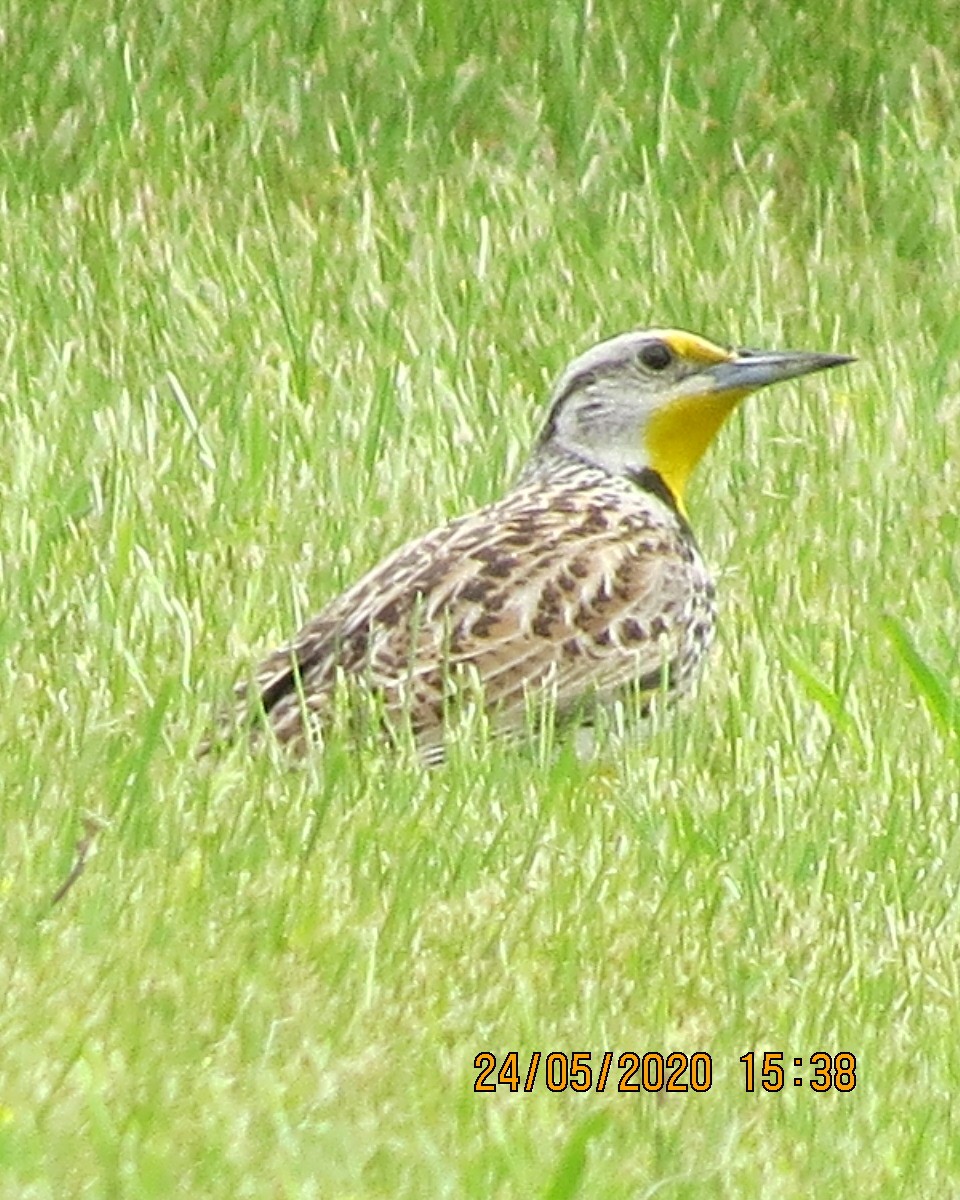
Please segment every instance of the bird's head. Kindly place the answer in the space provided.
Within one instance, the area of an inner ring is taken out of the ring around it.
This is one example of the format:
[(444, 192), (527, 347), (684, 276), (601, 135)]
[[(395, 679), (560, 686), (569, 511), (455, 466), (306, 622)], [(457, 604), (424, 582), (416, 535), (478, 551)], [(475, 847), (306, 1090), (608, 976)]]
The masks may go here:
[(557, 383), (535, 459), (557, 452), (575, 455), (617, 473), (653, 470), (661, 477), (682, 510), (686, 485), (693, 470), (723, 422), (745, 395), (767, 385), (854, 361), (848, 355), (795, 351), (773, 352), (725, 349), (697, 335), (679, 330), (656, 329), (624, 333), (592, 347), (572, 362)]

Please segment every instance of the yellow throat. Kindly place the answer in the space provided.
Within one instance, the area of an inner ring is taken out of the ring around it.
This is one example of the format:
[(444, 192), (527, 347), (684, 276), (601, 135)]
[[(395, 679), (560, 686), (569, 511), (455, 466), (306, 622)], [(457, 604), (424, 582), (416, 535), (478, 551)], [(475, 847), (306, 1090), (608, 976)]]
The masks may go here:
[(691, 474), (725, 420), (748, 392), (741, 390), (683, 397), (651, 416), (646, 432), (646, 449), (651, 466), (662, 477), (683, 512), (685, 490)]
[[(661, 410), (653, 414), (646, 431), (646, 449), (652, 468), (660, 474), (683, 512), (685, 491), (690, 476), (724, 421), (749, 391), (745, 389), (718, 392), (705, 385), (703, 393), (678, 398)], [(705, 368), (735, 360), (734, 353), (699, 336), (682, 330), (664, 331), (664, 339), (678, 358), (701, 365)]]

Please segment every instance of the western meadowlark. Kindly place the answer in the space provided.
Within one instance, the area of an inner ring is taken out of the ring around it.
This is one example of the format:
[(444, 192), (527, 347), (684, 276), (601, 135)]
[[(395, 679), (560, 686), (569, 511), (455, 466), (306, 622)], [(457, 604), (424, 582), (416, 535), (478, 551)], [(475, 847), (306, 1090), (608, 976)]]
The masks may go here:
[(657, 693), (680, 694), (691, 686), (715, 633), (714, 585), (688, 523), (683, 497), (690, 475), (724, 420), (745, 395), (766, 385), (851, 362), (851, 356), (828, 353), (731, 351), (683, 330), (656, 329), (624, 333), (594, 346), (571, 362), (555, 386), (541, 434), (516, 484), (504, 497), (402, 546), (331, 602), (286, 645), (265, 659), (238, 692), (242, 723), (267, 724), (278, 741), (302, 748), (321, 735), (339, 684), (352, 681), (372, 693), (388, 729), (408, 722), (423, 754), (441, 757), (445, 722), (467, 698), (481, 701), (497, 733), (522, 727), (531, 697), (549, 694), (559, 716), (575, 713), (585, 700), (607, 700), (629, 686), (647, 701)]

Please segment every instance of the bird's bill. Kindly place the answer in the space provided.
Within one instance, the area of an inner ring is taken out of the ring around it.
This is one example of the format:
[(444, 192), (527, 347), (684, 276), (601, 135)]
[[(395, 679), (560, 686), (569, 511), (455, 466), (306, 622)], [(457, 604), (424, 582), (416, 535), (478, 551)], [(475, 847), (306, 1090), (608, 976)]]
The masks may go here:
[(854, 356), (831, 353), (799, 351), (770, 352), (747, 350), (738, 350), (729, 360), (709, 366), (703, 373), (711, 382), (710, 392), (750, 392), (768, 385), (854, 362)]

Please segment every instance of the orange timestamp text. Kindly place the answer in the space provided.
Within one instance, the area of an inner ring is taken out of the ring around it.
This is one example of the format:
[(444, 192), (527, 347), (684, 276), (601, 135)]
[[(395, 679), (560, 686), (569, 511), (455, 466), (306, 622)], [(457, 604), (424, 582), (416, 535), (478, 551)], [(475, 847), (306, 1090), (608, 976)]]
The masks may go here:
[[(703, 1051), (693, 1052), (625, 1051), (616, 1056), (612, 1050), (593, 1055), (590, 1051), (534, 1051), (522, 1060), (518, 1051), (511, 1051), (498, 1058), (492, 1051), (480, 1051), (473, 1060), (477, 1073), (473, 1089), (476, 1093), (494, 1093), (501, 1089), (529, 1094), (539, 1084), (551, 1092), (573, 1091), (579, 1093), (613, 1091), (627, 1093), (649, 1092), (702, 1093), (709, 1091), (714, 1083), (712, 1055)], [(855, 1055), (847, 1051), (831, 1054), (822, 1050), (805, 1057), (791, 1056), (781, 1051), (749, 1051), (740, 1057), (745, 1091), (779, 1092), (789, 1084), (818, 1092), (850, 1093), (857, 1085), (857, 1061)], [(804, 1078), (804, 1069), (812, 1069), (812, 1077)], [(790, 1065), (799, 1073), (789, 1072)]]

